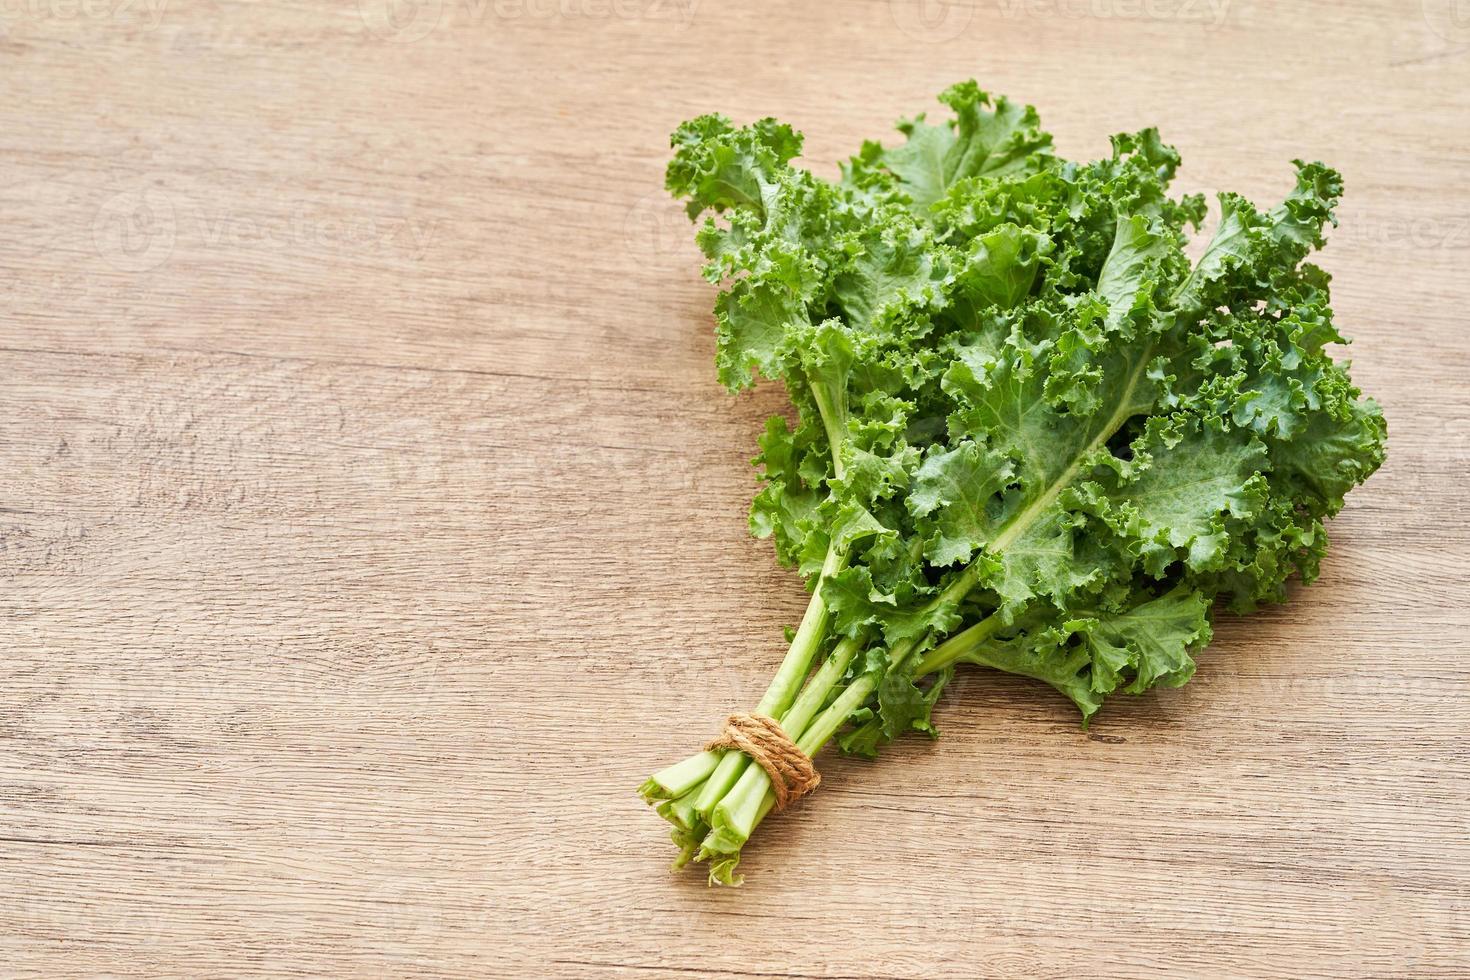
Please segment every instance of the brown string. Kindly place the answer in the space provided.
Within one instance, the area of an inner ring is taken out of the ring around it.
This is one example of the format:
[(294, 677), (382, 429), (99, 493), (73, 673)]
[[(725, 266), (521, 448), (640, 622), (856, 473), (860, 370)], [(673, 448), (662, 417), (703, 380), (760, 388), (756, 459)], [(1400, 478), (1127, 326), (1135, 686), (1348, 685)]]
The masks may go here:
[(775, 809), (779, 812), (820, 784), (820, 777), (810, 757), (803, 752), (773, 718), (762, 715), (738, 713), (729, 716), (720, 737), (706, 745), (706, 750), (735, 749), (745, 753), (767, 773), (776, 796)]

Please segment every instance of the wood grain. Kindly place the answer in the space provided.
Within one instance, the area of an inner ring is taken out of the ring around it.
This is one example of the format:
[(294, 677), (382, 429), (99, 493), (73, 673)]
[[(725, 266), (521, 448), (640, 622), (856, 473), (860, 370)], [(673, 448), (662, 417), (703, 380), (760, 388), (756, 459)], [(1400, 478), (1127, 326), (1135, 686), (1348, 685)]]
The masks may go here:
[[(1237, 0), (711, 3), (706, 0), (421, 0), (419, 5), (23, 0), (0, 6), (0, 269), (0, 974), (8, 976), (1041, 977), (1470, 977), (1470, 588), (1470, 358), (1463, 327), (1470, 302), (1470, 25), (1452, 1), (1270, 4)], [(778, 115), (804, 130), (819, 171), (966, 76), (1036, 104), (1067, 156), (1099, 155), (1109, 132), (1155, 123), (1184, 153), (1183, 190), (1238, 189), (1263, 201), (1286, 190), (1291, 156), (1321, 157), (1344, 170), (1349, 192), (1326, 258), (1361, 385), (1382, 400), (1391, 423), (1390, 461), (1339, 518), (1321, 583), (1265, 615), (1223, 622), (1191, 686), (1111, 705), (1089, 735), (1056, 697), (1016, 679), (971, 672), (945, 697), (941, 742), (904, 742), (875, 765), (824, 757), (821, 791), (763, 829), (739, 892), (664, 873), (668, 843), (632, 788), (754, 700), (805, 597), (744, 528), (754, 437), (779, 392), (729, 399), (713, 384), (709, 305), (685, 219), (659, 190), (668, 131), (689, 114)]]

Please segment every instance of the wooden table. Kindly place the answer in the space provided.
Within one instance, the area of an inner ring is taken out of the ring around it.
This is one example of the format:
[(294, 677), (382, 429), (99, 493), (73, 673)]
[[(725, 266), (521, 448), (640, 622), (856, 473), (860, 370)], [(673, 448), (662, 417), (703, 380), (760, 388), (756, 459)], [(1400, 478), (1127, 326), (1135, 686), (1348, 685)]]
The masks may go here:
[[(1465, 562), (1470, 536), (1470, 279), (1470, 24), (1452, 2), (1252, 4), (1243, 0), (985, 0), (953, 7), (872, 1), (719, 5), (703, 0), (424, 0), (417, 7), (140, 0), (16, 0), (0, 9), (0, 267), (0, 975), (701, 977), (1470, 976), (1470, 649)], [(1188, 688), (1110, 703), (1089, 735), (1051, 691), (990, 673), (963, 674), (941, 708), (942, 741), (905, 740), (876, 765), (824, 756), (820, 793), (762, 830), (743, 890), (708, 890), (698, 874), (668, 876), (665, 830), (632, 789), (755, 699), (805, 601), (801, 587), (744, 528), (754, 440), (779, 391), (729, 399), (713, 383), (710, 303), (685, 218), (660, 190), (669, 130), (693, 113), (776, 114), (808, 132), (808, 159), (821, 171), (967, 75), (1037, 105), (1066, 156), (1098, 156), (1111, 132), (1157, 123), (1186, 158), (1181, 190), (1236, 189), (1264, 202), (1286, 191), (1291, 156), (1323, 158), (1344, 170), (1349, 191), (1326, 258), (1360, 381), (1391, 419), (1390, 461), (1338, 518), (1321, 583), (1253, 620), (1225, 620)]]

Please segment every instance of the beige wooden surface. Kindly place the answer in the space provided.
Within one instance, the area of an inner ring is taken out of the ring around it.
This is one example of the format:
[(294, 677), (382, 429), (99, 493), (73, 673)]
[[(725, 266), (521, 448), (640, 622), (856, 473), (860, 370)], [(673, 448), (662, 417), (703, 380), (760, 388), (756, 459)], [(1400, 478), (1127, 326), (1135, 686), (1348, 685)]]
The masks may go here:
[[(1462, 4), (1125, 0), (719, 4), (702, 0), (431, 0), (413, 5), (133, 0), (12, 0), (0, 11), (0, 975), (699, 977), (1470, 976), (1470, 590), (1465, 583), (1470, 501), (1470, 13)], [(1110, 132), (1156, 123), (1185, 156), (1182, 189), (1281, 195), (1293, 156), (1320, 157), (1344, 170), (1349, 191), (1325, 258), (1361, 385), (1382, 400), (1391, 423), (1390, 461), (1339, 518), (1321, 584), (1251, 621), (1225, 620), (1188, 688), (1109, 704), (1089, 736), (1060, 698), (1021, 680), (966, 673), (944, 700), (940, 742), (906, 741), (874, 765), (823, 756), (824, 787), (796, 812), (770, 821), (748, 852), (744, 890), (707, 890), (699, 875), (668, 876), (664, 828), (632, 789), (755, 699), (805, 601), (799, 585), (744, 528), (754, 437), (779, 392), (728, 399), (713, 382), (710, 304), (685, 219), (660, 191), (669, 129), (699, 111), (780, 116), (808, 132), (808, 159), (821, 170), (966, 76), (1037, 105), (1066, 156), (1100, 155)]]

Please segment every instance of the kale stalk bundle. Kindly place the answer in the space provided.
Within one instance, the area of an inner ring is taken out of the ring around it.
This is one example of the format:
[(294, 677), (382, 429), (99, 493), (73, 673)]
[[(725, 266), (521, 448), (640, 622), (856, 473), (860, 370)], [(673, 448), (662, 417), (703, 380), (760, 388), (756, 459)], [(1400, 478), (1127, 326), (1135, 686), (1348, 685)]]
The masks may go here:
[[(802, 574), (813, 597), (774, 679), (754, 710), (804, 762), (834, 738), (843, 750), (867, 756), (910, 729), (935, 735), (929, 715), (958, 663), (976, 664), (1041, 680), (1074, 701), (1086, 724), (1108, 694), (1180, 686), (1191, 678), (1217, 603), (1239, 612), (1284, 599), (1289, 576), (1313, 581), (1328, 543), (1323, 523), (1383, 461), (1386, 422), (1325, 348), (1344, 341), (1333, 325), (1326, 272), (1303, 260), (1319, 246), (1342, 188), (1338, 174), (1321, 164), (1296, 162), (1296, 185), (1282, 203), (1264, 212), (1236, 194), (1220, 194), (1218, 228), (1196, 262), (1185, 258), (1185, 227), (1199, 228), (1207, 209), (1202, 196), (1167, 196), (1180, 157), (1153, 129), (1114, 137), (1110, 157), (1085, 165), (1057, 159), (1035, 113), (962, 82), (940, 96), (956, 117), (940, 125), (906, 120), (901, 147), (867, 142), (834, 184), (793, 166), (802, 138), (771, 118), (740, 129), (718, 114), (696, 118), (676, 130), (666, 184), (697, 220), (708, 280), (722, 287), (716, 305), (719, 380), (736, 391), (763, 377), (785, 383), (797, 421), (772, 416), (759, 443), (763, 483), (750, 512), (750, 527)], [(673, 826), (679, 865), (705, 859), (712, 883), (734, 884), (742, 845), (784, 792), (746, 750), (707, 749), (650, 777), (640, 791)]]

